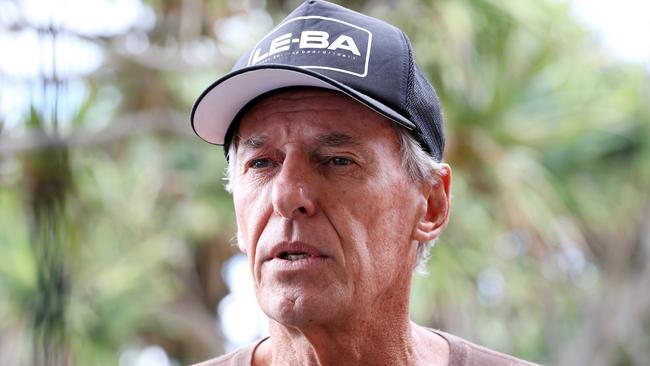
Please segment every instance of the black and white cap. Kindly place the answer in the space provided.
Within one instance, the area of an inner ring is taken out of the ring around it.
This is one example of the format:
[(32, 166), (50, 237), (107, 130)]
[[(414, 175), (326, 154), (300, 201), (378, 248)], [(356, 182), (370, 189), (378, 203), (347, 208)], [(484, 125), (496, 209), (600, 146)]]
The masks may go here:
[(409, 130), (427, 152), (438, 161), (442, 160), (444, 145), (443, 119), (439, 100), (433, 88), (414, 61), (410, 43), (403, 31), (382, 21), (321, 0), (308, 0), (297, 8), (280, 24), (264, 37), (236, 63), (231, 72), (216, 81), (201, 94), (195, 103), (191, 115), (191, 123), (195, 133), (207, 142), (227, 147), (237, 126), (231, 126), (245, 106), (259, 96), (274, 90), (290, 87), (307, 86), (331, 89), (344, 93)]

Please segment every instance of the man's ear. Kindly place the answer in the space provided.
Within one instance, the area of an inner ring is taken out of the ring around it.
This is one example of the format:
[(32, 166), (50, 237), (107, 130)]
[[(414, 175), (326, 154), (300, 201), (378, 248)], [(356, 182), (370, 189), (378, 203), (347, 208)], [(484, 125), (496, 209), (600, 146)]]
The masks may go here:
[(428, 242), (437, 238), (445, 228), (449, 220), (450, 206), (450, 191), (452, 174), (449, 165), (443, 164), (441, 168), (431, 174), (428, 181), (423, 186), (423, 191), (424, 199), (422, 212), (413, 230), (412, 239), (418, 242)]

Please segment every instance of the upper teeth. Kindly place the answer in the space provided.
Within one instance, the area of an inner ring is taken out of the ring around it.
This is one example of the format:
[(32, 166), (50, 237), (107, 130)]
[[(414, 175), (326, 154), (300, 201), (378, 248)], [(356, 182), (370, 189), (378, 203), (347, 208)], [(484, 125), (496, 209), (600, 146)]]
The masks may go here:
[(292, 261), (306, 258), (310, 255), (303, 253), (297, 254), (291, 253), (287, 253), (285, 257), (287, 257), (285, 258)]

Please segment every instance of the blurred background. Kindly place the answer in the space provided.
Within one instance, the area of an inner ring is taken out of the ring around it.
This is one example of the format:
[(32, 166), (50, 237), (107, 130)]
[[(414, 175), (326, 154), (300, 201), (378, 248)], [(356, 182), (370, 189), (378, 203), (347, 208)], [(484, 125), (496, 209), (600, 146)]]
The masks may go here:
[[(231, 199), (222, 187), (225, 162), (221, 149), (202, 142), (191, 133), (188, 117), (192, 102), (207, 85), (228, 71), (235, 59), (300, 3), (292, 0), (0, 0), (0, 365), (182, 365), (210, 358), (265, 335), (267, 325), (252, 296), (247, 266), (231, 242), (235, 232)], [(650, 365), (650, 4), (645, 1), (532, 0), (520, 1), (476, 0), (354, 0), (337, 2), (402, 27), (413, 42), (417, 60), (436, 87), (445, 110), (448, 141), (446, 159), (454, 170), (452, 219), (447, 230), (432, 252), (428, 275), (415, 275), (411, 314), (416, 321), (529, 360), (551, 365)]]

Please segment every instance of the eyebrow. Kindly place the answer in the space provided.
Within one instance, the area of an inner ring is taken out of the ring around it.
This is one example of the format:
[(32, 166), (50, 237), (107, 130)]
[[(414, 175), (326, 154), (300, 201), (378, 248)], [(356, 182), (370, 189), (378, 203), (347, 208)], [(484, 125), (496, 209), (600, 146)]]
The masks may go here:
[(260, 135), (255, 135), (248, 137), (250, 138), (245, 139), (240, 142), (241, 146), (253, 149), (258, 149), (264, 145), (268, 140), (270, 138), (266, 135), (262, 134)]
[(361, 144), (358, 138), (353, 137), (342, 133), (328, 133), (326, 134), (321, 134), (316, 137), (316, 139), (319, 144), (331, 147), (345, 146), (348, 145), (359, 145)]
[[(330, 147), (334, 147), (350, 145), (361, 145), (359, 139), (343, 133), (326, 133), (317, 135), (316, 140), (318, 144)], [(264, 134), (254, 135), (240, 141), (242, 147), (254, 149), (258, 149), (265, 145), (270, 138)]]

